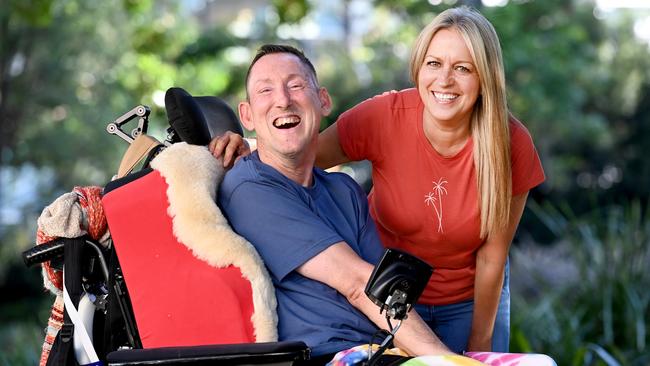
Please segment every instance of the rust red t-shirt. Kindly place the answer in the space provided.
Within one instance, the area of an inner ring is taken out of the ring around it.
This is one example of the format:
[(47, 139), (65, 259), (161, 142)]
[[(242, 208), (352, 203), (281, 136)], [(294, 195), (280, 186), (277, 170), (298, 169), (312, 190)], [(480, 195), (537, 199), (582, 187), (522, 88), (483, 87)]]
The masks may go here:
[[(370, 160), (373, 165), (373, 188), (369, 195), (371, 215), (375, 220), (384, 246), (405, 250), (426, 261), (434, 267), (434, 272), (419, 302), (434, 305), (450, 304), (473, 298), (476, 250), (484, 243), (479, 237), (480, 223), (475, 167), (473, 161), (473, 142), (470, 138), (460, 152), (450, 157), (442, 156), (432, 147), (424, 134), (422, 118), (424, 107), (415, 88), (376, 96), (363, 102), (341, 115), (337, 122), (337, 129), (342, 149), (351, 160)], [(510, 120), (513, 195), (523, 194), (545, 180), (543, 169), (529, 133), (519, 121)]]

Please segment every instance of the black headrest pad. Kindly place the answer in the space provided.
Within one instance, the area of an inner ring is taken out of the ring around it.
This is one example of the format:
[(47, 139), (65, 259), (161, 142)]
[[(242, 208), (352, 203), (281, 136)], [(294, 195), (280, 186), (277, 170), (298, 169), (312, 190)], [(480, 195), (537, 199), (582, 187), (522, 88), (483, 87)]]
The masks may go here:
[(237, 116), (230, 106), (221, 99), (214, 96), (198, 96), (193, 99), (199, 106), (207, 123), (207, 126), (211, 137), (222, 135), (227, 131), (233, 132), (243, 136), (243, 130)]
[(193, 97), (182, 88), (173, 87), (168, 89), (165, 95), (165, 106), (169, 122), (171, 126), (176, 132), (181, 140), (193, 145), (207, 145), (213, 137), (220, 135), (227, 131), (231, 131), (243, 135), (243, 131), (233, 110), (222, 100), (216, 97), (212, 96)]

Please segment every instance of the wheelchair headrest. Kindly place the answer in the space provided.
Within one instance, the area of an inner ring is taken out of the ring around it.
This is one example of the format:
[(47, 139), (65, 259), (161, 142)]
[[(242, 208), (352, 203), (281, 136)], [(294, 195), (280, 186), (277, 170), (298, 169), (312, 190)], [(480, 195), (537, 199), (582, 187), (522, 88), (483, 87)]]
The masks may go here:
[(207, 145), (213, 137), (220, 135), (229, 130), (243, 136), (243, 131), (237, 117), (234, 112), (224, 101), (217, 97), (211, 96), (205, 96), (195, 97), (191, 95), (183, 89), (178, 87), (173, 87), (168, 89), (165, 95), (165, 106), (169, 122), (172, 128), (176, 133), (181, 141), (196, 145)]

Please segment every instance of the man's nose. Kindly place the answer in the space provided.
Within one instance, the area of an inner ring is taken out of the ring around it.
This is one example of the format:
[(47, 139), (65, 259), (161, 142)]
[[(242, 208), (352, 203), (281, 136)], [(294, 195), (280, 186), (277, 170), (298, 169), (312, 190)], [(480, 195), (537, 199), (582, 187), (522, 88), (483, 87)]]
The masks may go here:
[(289, 90), (285, 87), (278, 89), (275, 96), (275, 105), (280, 108), (286, 108), (290, 106), (292, 102), (291, 101), (291, 95)]

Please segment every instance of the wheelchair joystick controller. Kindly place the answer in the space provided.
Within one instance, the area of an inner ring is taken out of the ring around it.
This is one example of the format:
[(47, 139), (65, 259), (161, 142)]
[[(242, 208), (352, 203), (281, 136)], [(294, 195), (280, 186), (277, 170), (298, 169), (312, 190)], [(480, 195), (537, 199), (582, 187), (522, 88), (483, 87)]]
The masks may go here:
[[(366, 294), (380, 309), (380, 313), (385, 313), (389, 331), (386, 337), (374, 354), (370, 353), (367, 365), (372, 366), (390, 345), (403, 320), (407, 318), (408, 313), (423, 291), (433, 271), (431, 266), (418, 258), (395, 249), (387, 249), (382, 258), (375, 268), (365, 289)], [(397, 324), (393, 326), (391, 319), (397, 320)]]

